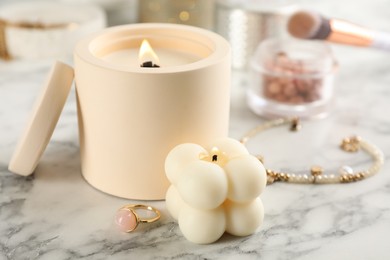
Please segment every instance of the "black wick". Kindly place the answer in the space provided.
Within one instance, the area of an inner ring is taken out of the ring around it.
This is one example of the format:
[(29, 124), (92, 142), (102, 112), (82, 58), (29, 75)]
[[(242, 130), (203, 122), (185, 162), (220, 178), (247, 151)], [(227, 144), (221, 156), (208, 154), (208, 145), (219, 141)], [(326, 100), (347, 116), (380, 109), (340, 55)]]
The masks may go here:
[(140, 65), (141, 67), (150, 68), (156, 68), (160, 67), (159, 65), (155, 64), (151, 61), (148, 61), (144, 62)]

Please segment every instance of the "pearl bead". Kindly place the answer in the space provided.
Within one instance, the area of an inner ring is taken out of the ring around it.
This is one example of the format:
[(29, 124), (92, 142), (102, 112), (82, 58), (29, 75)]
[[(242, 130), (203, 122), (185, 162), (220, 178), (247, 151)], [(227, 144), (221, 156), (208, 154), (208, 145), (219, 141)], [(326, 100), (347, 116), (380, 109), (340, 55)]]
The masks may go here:
[(350, 166), (344, 165), (346, 166), (342, 166), (339, 170), (340, 175), (349, 174), (353, 174), (353, 170)]

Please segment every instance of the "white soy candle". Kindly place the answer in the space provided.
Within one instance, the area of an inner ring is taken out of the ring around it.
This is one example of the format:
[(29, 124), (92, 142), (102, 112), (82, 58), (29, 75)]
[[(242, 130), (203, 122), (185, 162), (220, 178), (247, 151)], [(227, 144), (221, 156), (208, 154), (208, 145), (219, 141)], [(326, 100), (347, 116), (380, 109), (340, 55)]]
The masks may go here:
[(167, 177), (172, 184), (166, 193), (166, 206), (172, 217), (178, 221), (180, 229), (185, 237), (192, 242), (200, 244), (212, 243), (219, 239), (225, 231), (235, 236), (247, 236), (254, 233), (262, 223), (264, 215), (264, 210), (259, 195), (263, 192), (267, 181), (266, 170), (260, 161), (249, 153), (245, 146), (235, 139), (224, 138), (214, 141), (205, 148), (193, 143), (180, 144), (170, 151), (165, 162), (165, 168)]
[[(228, 132), (230, 75), (230, 49), (228, 43), (221, 36), (206, 30), (194, 27), (170, 24), (149, 24), (128, 25), (109, 28), (104, 31), (86, 38), (78, 44), (75, 50), (75, 74), (79, 113), (81, 166), (83, 176), (91, 185), (102, 191), (124, 198), (148, 200), (164, 199), (169, 184), (164, 171), (164, 161), (169, 151), (178, 144), (186, 142), (205, 144), (216, 138), (226, 137)], [(147, 48), (142, 47), (142, 43), (146, 38), (151, 45)], [(159, 66), (141, 67), (146, 62)]]

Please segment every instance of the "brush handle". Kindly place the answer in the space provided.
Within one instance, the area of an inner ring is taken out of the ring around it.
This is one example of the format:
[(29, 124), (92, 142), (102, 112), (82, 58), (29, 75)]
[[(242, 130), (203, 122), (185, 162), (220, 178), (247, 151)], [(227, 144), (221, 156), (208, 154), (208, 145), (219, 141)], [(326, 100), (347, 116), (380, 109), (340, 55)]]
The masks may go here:
[(386, 33), (380, 33), (378, 32), (373, 35), (373, 41), (371, 45), (372, 47), (388, 51), (390, 51), (390, 34)]

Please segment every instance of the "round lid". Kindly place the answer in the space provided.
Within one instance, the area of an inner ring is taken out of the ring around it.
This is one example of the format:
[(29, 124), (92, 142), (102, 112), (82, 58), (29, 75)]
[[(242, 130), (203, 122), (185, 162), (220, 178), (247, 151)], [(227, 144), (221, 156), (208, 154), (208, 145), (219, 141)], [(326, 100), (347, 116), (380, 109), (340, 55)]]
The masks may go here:
[(70, 90), (74, 76), (72, 67), (57, 61), (53, 66), (32, 110), (32, 113), (11, 159), (8, 169), (12, 172), (26, 176), (31, 174), (35, 169), (51, 137), (60, 116)]

